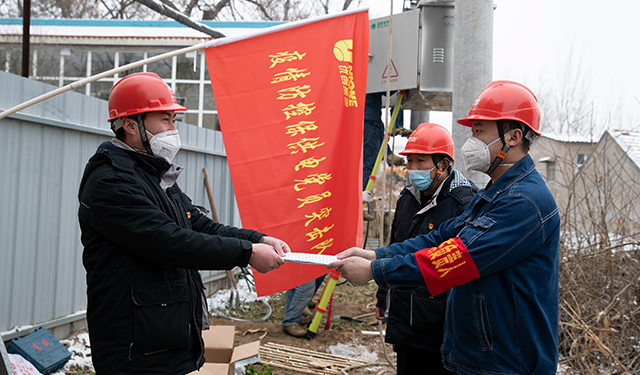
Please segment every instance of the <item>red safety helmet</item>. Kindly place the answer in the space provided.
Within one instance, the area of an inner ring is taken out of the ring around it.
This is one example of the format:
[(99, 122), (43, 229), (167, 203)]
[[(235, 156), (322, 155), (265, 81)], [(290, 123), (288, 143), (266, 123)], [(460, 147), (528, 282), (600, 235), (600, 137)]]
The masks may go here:
[(540, 136), (540, 120), (541, 116), (537, 98), (528, 88), (521, 84), (510, 81), (495, 81), (490, 83), (476, 99), (473, 104), (468, 116), (458, 120), (458, 123), (470, 127), (474, 120), (484, 120), (488, 121), (507, 120), (513, 120), (521, 122), (528, 126), (536, 135)]
[(109, 117), (108, 121), (112, 121), (118, 118), (138, 114), (149, 112), (164, 111), (186, 111), (187, 108), (178, 104), (176, 98), (174, 91), (155, 73), (144, 72), (127, 75), (116, 83), (111, 90), (108, 103), (109, 113)]
[(410, 136), (404, 150), (398, 154), (405, 156), (409, 154), (425, 154), (429, 155), (434, 154), (444, 154), (450, 157), (454, 162), (454, 145), (452, 137), (448, 130), (440, 125), (432, 123), (424, 123), (419, 125), (415, 131)]

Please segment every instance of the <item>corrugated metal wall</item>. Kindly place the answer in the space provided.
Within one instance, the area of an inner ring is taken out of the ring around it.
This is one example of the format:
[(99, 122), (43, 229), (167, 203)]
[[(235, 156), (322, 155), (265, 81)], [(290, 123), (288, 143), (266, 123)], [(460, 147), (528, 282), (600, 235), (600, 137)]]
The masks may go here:
[[(77, 192), (84, 165), (100, 143), (113, 137), (106, 119), (108, 102), (73, 92), (67, 92), (25, 109), (0, 121), (0, 332), (5, 340), (15, 336), (10, 330), (18, 326), (44, 326), (50, 329), (83, 319), (86, 306), (85, 274), (81, 261), (82, 250), (77, 214), (78, 205)], [(241, 226), (220, 132), (178, 123), (183, 145), (174, 162), (186, 167), (179, 179), (179, 184), (195, 203), (209, 208), (204, 182), (204, 168), (206, 164), (220, 221), (226, 224)], [(0, 110), (5, 110), (56, 88), (0, 71)], [(207, 282), (224, 277), (224, 272), (204, 271), (203, 277)]]

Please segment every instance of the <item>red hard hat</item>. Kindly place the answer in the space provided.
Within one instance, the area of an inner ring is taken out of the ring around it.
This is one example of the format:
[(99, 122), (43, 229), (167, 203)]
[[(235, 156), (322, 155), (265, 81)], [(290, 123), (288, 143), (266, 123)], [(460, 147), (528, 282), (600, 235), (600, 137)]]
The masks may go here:
[(443, 154), (448, 155), (451, 159), (455, 161), (454, 156), (454, 145), (452, 137), (448, 130), (440, 125), (432, 123), (424, 123), (419, 125), (415, 131), (410, 136), (404, 150), (398, 154), (405, 156), (409, 154)]
[(127, 75), (116, 83), (111, 90), (108, 103), (109, 113), (109, 117), (108, 121), (112, 121), (118, 118), (147, 112), (166, 111), (185, 111), (188, 109), (178, 104), (174, 92), (157, 74), (146, 72)]
[(490, 83), (476, 99), (473, 104), (468, 116), (457, 121), (464, 126), (470, 126), (474, 120), (484, 120), (488, 121), (507, 120), (513, 120), (521, 122), (528, 126), (536, 135), (540, 135), (540, 119), (541, 117), (537, 99), (533, 93), (524, 85), (510, 81), (495, 81)]

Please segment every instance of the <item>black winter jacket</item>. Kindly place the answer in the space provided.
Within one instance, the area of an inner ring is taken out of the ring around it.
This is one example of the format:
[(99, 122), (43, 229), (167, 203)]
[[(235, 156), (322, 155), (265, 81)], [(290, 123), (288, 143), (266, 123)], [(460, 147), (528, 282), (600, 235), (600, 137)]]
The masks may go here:
[[(443, 330), (447, 297), (445, 292), (432, 298), (426, 286), (418, 289), (404, 288), (393, 288), (389, 291), (380, 287), (377, 294), (377, 306), (385, 310), (387, 301), (389, 301), (389, 307), (385, 341), (395, 345), (405, 345), (428, 351), (439, 352), (443, 341)], [(436, 203), (435, 207), (422, 206), (420, 198), (421, 192), (410, 186), (403, 189), (397, 203), (393, 221), (390, 243), (400, 242), (435, 229), (443, 222), (462, 213), (475, 194), (477, 189), (474, 184), (463, 176), (459, 171), (454, 170), (442, 184), (440, 190), (435, 199)]]
[(185, 374), (200, 368), (204, 362), (201, 330), (208, 327), (207, 308), (199, 269), (224, 270), (247, 265), (252, 253), (252, 243), (259, 242), (263, 234), (253, 231), (218, 224), (202, 214), (175, 183), (164, 191), (159, 184), (163, 175), (171, 165), (162, 159), (116, 147), (112, 142), (104, 142), (86, 165), (79, 192), (79, 219), (83, 246), (83, 263), (87, 273), (87, 315), (93, 362), (98, 375), (119, 374)]

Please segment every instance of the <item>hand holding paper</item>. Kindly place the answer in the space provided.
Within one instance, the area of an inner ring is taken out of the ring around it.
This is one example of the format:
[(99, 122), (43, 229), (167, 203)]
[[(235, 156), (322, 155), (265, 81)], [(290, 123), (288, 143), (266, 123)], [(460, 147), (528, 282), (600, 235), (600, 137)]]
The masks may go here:
[(371, 261), (376, 260), (376, 255), (375, 251), (367, 250), (356, 247), (352, 247), (338, 254), (335, 262), (331, 262), (326, 268), (334, 269), (350, 282), (354, 284), (363, 284), (373, 279), (371, 271)]
[(284, 260), (288, 262), (319, 265), (326, 265), (330, 263), (338, 260), (336, 256), (319, 254), (301, 253), (289, 252), (285, 253)]

